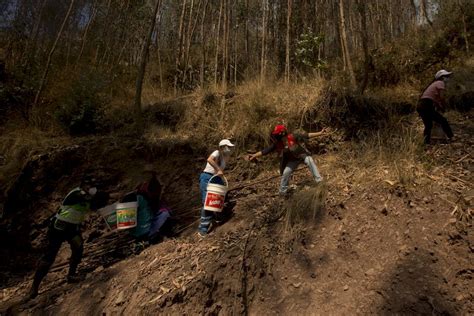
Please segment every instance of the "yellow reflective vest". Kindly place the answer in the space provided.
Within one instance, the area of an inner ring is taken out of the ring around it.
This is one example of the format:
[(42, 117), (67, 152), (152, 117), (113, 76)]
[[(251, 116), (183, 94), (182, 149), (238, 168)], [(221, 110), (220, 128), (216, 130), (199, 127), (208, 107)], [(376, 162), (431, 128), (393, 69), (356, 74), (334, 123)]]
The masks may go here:
[[(81, 224), (84, 222), (86, 215), (90, 210), (90, 204), (87, 193), (80, 188), (76, 188), (67, 194), (56, 216), (56, 218), (62, 221), (72, 224)], [(72, 201), (72, 204), (68, 204)]]

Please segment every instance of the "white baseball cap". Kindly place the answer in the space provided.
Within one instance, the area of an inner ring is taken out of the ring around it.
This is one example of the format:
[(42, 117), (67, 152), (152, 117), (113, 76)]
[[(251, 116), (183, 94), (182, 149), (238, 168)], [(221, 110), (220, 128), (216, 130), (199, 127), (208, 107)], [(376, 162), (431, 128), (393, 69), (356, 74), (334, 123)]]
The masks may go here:
[(235, 145), (230, 142), (230, 140), (226, 139), (224, 139), (219, 142), (219, 147), (224, 146), (234, 147)]
[(435, 75), (435, 80), (437, 80), (443, 76), (448, 76), (452, 74), (452, 72), (449, 72), (443, 69), (443, 70), (438, 71)]

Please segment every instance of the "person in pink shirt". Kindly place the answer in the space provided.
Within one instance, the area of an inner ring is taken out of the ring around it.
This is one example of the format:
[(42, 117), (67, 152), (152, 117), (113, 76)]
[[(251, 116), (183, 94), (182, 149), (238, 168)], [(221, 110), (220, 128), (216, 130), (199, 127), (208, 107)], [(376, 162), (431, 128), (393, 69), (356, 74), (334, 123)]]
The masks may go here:
[(447, 120), (443, 115), (436, 111), (436, 108), (445, 108), (444, 90), (446, 89), (446, 83), (452, 73), (445, 70), (440, 70), (435, 75), (435, 79), (424, 91), (417, 105), (417, 110), (425, 126), (424, 133), (424, 140), (425, 144), (429, 144), (430, 142), (432, 126), (434, 121), (440, 124), (444, 132), (451, 141), (453, 133)]

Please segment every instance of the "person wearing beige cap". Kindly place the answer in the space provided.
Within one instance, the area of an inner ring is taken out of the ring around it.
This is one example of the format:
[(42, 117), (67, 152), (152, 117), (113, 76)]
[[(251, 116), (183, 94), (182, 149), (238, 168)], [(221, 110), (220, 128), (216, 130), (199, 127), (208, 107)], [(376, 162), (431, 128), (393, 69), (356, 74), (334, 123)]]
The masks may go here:
[(437, 72), (434, 80), (424, 91), (417, 105), (417, 110), (424, 124), (424, 140), (425, 144), (429, 144), (431, 139), (431, 132), (433, 124), (433, 121), (439, 123), (447, 137), (451, 140), (453, 137), (453, 133), (447, 120), (443, 115), (436, 111), (436, 108), (444, 109), (446, 104), (444, 94), (446, 87), (446, 83), (451, 75), (452, 73), (443, 69)]
[[(207, 162), (205, 167), (199, 178), (199, 183), (201, 194), (202, 200), (202, 204), (204, 205), (207, 192), (207, 187), (210, 179), (215, 175), (222, 176), (224, 175), (224, 170), (230, 156), (232, 148), (236, 145), (231, 143), (229, 139), (224, 139), (219, 142), (219, 149), (212, 152), (207, 159)], [(200, 236), (206, 236), (209, 231), (210, 226), (215, 213), (207, 211), (202, 208), (201, 211), (200, 226), (199, 224), (198, 232)], [(219, 184), (224, 184), (220, 176), (215, 182)]]

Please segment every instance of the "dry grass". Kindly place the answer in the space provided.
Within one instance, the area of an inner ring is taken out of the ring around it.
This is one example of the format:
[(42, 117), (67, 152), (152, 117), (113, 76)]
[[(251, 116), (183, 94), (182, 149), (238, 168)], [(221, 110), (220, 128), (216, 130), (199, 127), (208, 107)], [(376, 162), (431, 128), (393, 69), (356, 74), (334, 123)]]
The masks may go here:
[(312, 187), (307, 187), (300, 191), (295, 192), (284, 205), (285, 212), (284, 223), (284, 230), (292, 236), (294, 232), (293, 230), (299, 225), (306, 225), (315, 221), (324, 209), (327, 192), (327, 187), (325, 183), (321, 183)]
[(323, 85), (319, 80), (305, 84), (293, 85), (278, 84), (274, 85), (263, 85), (258, 82), (248, 82), (240, 86), (234, 91), (228, 92), (218, 89), (202, 90), (187, 109), (185, 114), (177, 128), (178, 133), (190, 134), (194, 142), (201, 143), (206, 147), (213, 147), (221, 138), (233, 138), (241, 151), (257, 144), (262, 147), (268, 140), (269, 132), (276, 123), (286, 123), (291, 129), (300, 127), (302, 116), (308, 108), (312, 106), (319, 95)]
[[(376, 184), (393, 185), (400, 184), (405, 186), (409, 186), (413, 185), (416, 178), (418, 170), (424, 169), (423, 150), (420, 126), (413, 121), (414, 117), (408, 118), (391, 123), (391, 127), (377, 132), (359, 141), (350, 142), (346, 144), (347, 148), (343, 151), (339, 153), (340, 156), (338, 160), (332, 161), (325, 169), (338, 169), (343, 168), (349, 174), (354, 185), (359, 184), (363, 184), (367, 185), (370, 183)], [(331, 179), (336, 182), (341, 181), (348, 182), (344, 174), (343, 178)]]
[(164, 148), (168, 148), (169, 151), (171, 151), (177, 146), (189, 143), (190, 136), (186, 134), (178, 134), (174, 132), (168, 127), (153, 126), (145, 132), (144, 138), (147, 143), (152, 146), (159, 146)]
[(0, 192), (5, 192), (16, 178), (24, 164), (29, 160), (31, 156), (51, 148), (56, 148), (62, 145), (70, 144), (71, 139), (67, 137), (58, 137), (53, 134), (40, 131), (32, 128), (26, 129), (17, 129), (0, 136), (0, 154), (3, 158), (0, 167)]

